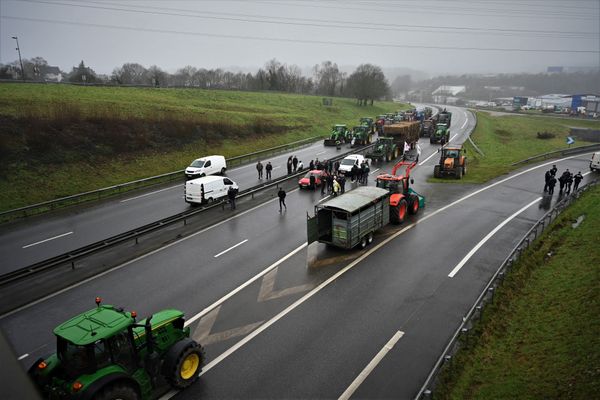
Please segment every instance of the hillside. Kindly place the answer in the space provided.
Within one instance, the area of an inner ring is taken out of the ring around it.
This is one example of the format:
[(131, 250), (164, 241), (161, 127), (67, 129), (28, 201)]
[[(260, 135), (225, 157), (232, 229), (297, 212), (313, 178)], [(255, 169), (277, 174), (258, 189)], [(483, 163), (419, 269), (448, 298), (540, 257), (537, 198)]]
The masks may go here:
[(371, 107), (358, 107), (353, 99), (334, 98), (332, 107), (322, 106), (322, 97), (287, 94), (188, 89), (89, 87), (65, 85), (16, 84), (0, 84), (0, 155), (3, 161), (0, 165), (0, 211), (50, 199), (184, 168), (193, 158), (210, 153), (223, 154), (228, 157), (246, 153), (309, 137), (328, 134), (330, 125), (337, 123), (356, 124), (360, 116), (371, 116), (400, 109), (402, 104), (380, 102)]

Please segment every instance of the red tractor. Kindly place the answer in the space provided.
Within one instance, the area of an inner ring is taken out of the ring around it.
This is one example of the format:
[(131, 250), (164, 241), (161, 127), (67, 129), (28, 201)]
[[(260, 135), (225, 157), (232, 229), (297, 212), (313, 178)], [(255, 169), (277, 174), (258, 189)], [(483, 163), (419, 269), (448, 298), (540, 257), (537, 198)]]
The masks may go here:
[[(383, 174), (378, 176), (376, 183), (377, 187), (388, 189), (391, 193), (390, 198), (390, 221), (395, 224), (399, 224), (404, 221), (407, 213), (412, 214), (416, 214), (420, 208), (425, 207), (425, 198), (410, 188), (409, 184), (414, 183), (414, 179), (410, 179), (410, 170), (416, 166), (416, 161), (401, 161), (394, 166), (391, 174)], [(398, 171), (403, 167), (407, 167), (403, 175), (398, 175)]]

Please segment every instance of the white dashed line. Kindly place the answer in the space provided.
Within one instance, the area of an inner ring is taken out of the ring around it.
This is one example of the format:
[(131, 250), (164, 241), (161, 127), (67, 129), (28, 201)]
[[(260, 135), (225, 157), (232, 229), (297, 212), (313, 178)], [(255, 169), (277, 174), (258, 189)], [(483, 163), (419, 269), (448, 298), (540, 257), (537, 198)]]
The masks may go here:
[(221, 252), (215, 255), (214, 254), (214, 258), (217, 258), (222, 255), (228, 252), (245, 243), (249, 240), (247, 239), (246, 239), (242, 241)]
[(34, 246), (40, 244), (56, 239), (73, 234), (72, 230), (71, 232), (64, 233), (50, 238), (46, 239), (33, 243), (26, 245), (22, 247), (23, 249)]

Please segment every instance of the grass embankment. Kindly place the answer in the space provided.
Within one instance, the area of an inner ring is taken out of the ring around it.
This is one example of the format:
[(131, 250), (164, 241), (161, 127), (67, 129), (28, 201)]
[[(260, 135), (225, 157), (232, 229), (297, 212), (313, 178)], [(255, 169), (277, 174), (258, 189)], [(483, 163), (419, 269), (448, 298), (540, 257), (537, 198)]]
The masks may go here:
[[(494, 301), (485, 307), (481, 321), (476, 325), (467, 345), (454, 356), (453, 368), (443, 375), (445, 382), (436, 389), (435, 399), (597, 399), (600, 388), (600, 255), (598, 249), (598, 228), (600, 224), (600, 186), (595, 186), (565, 211), (543, 236), (530, 247), (507, 275), (503, 283), (497, 290)], [(576, 229), (572, 228), (572, 222), (582, 215), (586, 217)]]
[(404, 105), (388, 102), (378, 102), (372, 107), (358, 107), (353, 99), (334, 99), (334, 106), (323, 107), (321, 97), (276, 93), (257, 93), (214, 90), (90, 87), (64, 85), (2, 84), (0, 88), (0, 155), (3, 161), (0, 166), (0, 211), (185, 168), (193, 158), (209, 154), (222, 154), (228, 157), (244, 154), (310, 137), (327, 134), (331, 125), (337, 122), (355, 126), (361, 116), (372, 116), (401, 109)]
[[(464, 145), (467, 150), (468, 168), (467, 173), (462, 180), (456, 180), (451, 178), (441, 179), (430, 178), (432, 182), (473, 183), (482, 183), (522, 166), (511, 166), (512, 163), (543, 153), (567, 148), (566, 137), (570, 135), (570, 127), (600, 129), (600, 122), (574, 119), (570, 120), (551, 117), (505, 116), (492, 116), (485, 112), (477, 112), (477, 126), (471, 137), (484, 156), (480, 155), (467, 140)], [(537, 138), (537, 132), (548, 132), (556, 135), (551, 139), (541, 139)], [(576, 146), (591, 144), (577, 139)]]

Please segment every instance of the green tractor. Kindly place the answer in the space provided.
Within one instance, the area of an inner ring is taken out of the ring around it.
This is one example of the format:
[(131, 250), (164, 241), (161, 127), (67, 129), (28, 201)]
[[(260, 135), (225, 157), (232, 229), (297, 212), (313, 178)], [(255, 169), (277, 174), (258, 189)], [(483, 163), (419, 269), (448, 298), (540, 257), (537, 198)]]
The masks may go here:
[(363, 126), (367, 126), (372, 134), (376, 133), (375, 132), (375, 121), (370, 117), (364, 117), (360, 118), (360, 125)]
[(159, 390), (164, 390), (167, 383), (173, 388), (180, 389), (188, 387), (198, 378), (205, 357), (203, 347), (190, 338), (190, 328), (184, 326), (184, 314), (176, 310), (164, 310), (137, 323), (135, 311), (129, 312), (110, 305), (101, 305), (101, 298), (96, 298), (97, 307), (73, 318), (55, 328), (54, 333), (57, 338), (57, 352), (47, 357), (38, 359), (29, 370), (29, 374), (44, 397), (51, 399), (137, 400), (154, 398)]
[(395, 159), (399, 156), (400, 151), (397, 145), (392, 137), (379, 137), (376, 142), (375, 146), (372, 148), (371, 152), (366, 154), (365, 157), (369, 159), (373, 160), (373, 162), (380, 161), (384, 161), (388, 162)]
[(372, 134), (367, 126), (354, 126), (352, 133), (352, 147), (370, 144), (372, 140)]
[(350, 142), (352, 139), (352, 135), (345, 124), (337, 124), (332, 127), (331, 132), (329, 138), (324, 139), (324, 146), (336, 146), (341, 144)]
[(436, 126), (434, 131), (432, 135), (430, 135), (430, 143), (442, 143), (442, 137), (445, 144), (449, 143), (450, 137), (450, 131), (448, 127), (445, 123), (438, 123)]

